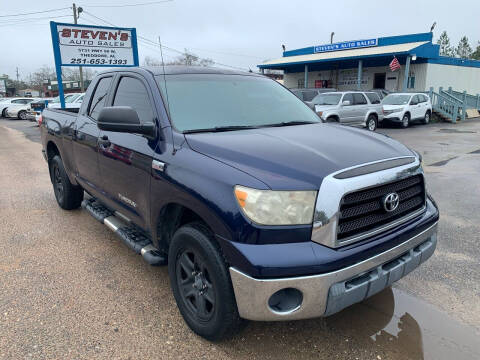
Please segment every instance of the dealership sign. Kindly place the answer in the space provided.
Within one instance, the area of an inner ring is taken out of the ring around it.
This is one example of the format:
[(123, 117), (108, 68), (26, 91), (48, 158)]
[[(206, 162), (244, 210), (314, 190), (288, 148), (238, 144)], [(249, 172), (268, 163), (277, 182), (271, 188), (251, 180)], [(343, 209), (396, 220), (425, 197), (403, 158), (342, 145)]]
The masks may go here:
[(139, 65), (136, 31), (136, 28), (122, 28), (50, 22), (52, 40), (61, 107), (65, 108), (61, 68), (63, 66), (116, 67), (130, 67)]
[(335, 51), (352, 49), (359, 48), (369, 47), (373, 47), (378, 45), (378, 39), (367, 39), (365, 40), (360, 40), (343, 42), (331, 44), (324, 45), (314, 46), (314, 53), (328, 52)]
[(51, 22), (52, 39), (56, 61), (58, 56), (61, 66), (104, 66), (108, 67), (129, 66), (138, 66), (138, 56), (136, 36), (136, 32), (134, 28), (121, 28), (103, 27), (86, 25), (68, 24)]

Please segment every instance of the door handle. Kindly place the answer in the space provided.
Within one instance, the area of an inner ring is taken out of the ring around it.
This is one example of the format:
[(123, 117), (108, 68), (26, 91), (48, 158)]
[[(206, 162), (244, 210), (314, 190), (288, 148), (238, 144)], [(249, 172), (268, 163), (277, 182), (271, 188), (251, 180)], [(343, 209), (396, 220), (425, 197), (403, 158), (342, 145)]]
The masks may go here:
[(103, 147), (105, 148), (110, 146), (111, 144), (111, 143), (108, 138), (108, 136), (104, 135), (99, 139), (99, 144)]

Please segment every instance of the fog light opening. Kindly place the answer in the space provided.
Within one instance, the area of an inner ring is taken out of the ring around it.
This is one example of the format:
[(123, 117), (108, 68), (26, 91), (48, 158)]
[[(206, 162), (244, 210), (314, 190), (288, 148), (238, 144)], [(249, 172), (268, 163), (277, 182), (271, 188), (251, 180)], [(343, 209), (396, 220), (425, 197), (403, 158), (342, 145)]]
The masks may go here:
[(303, 301), (303, 296), (302, 292), (297, 289), (293, 288), (284, 288), (274, 293), (269, 299), (268, 304), (269, 308), (273, 313), (282, 314), (286, 314), (291, 313), (299, 309)]

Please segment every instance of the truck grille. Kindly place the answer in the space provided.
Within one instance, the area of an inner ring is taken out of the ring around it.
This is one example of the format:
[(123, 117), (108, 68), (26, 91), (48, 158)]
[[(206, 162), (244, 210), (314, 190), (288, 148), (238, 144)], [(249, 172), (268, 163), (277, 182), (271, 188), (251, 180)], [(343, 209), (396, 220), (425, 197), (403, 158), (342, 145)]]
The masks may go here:
[[(350, 193), (344, 196), (341, 201), (340, 208), (340, 213), (337, 230), (337, 240), (341, 242), (343, 240), (378, 229), (421, 209), (425, 206), (425, 189), (422, 175), (417, 175), (405, 179), (387, 184)], [(393, 193), (397, 193), (399, 198), (398, 207), (389, 213), (384, 207), (384, 200), (387, 195)]]

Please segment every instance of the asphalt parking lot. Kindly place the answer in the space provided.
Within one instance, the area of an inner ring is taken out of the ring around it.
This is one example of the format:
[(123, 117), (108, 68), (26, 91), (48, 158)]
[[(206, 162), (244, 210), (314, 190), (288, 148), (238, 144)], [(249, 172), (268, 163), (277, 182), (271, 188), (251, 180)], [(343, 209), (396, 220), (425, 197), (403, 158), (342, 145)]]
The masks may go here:
[(184, 358), (217, 359), (453, 359), (480, 359), (480, 248), (480, 119), (470, 120), (456, 125), (443, 123), (405, 129), (383, 128), (379, 131), (403, 142), (423, 154), (428, 189), (440, 206), (439, 244), (434, 256), (418, 269), (382, 293), (326, 319), (278, 323), (251, 322), (236, 338), (220, 343), (210, 343), (194, 335), (183, 322), (171, 294), (166, 267), (151, 267), (127, 248), (106, 228), (82, 210), (67, 212), (57, 207), (39, 144), (39, 131), (34, 122), (0, 119), (0, 345), (0, 359), (65, 359), (94, 358), (125, 359)]

